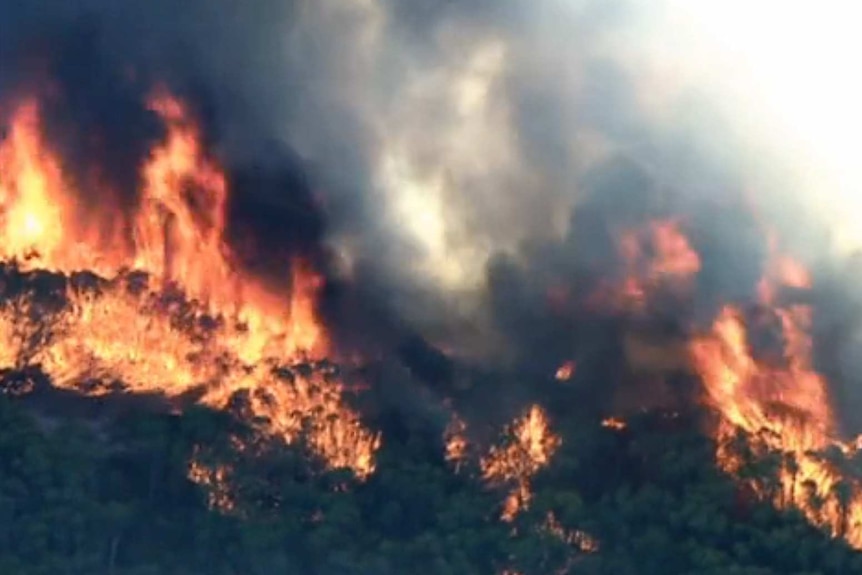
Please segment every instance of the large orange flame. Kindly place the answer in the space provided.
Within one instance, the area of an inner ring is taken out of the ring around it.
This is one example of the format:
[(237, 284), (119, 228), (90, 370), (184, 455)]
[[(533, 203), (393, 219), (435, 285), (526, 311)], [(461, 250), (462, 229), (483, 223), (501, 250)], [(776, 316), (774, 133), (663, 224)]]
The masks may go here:
[(862, 501), (857, 480), (847, 474), (843, 464), (855, 449), (839, 440), (825, 380), (812, 366), (812, 346), (810, 337), (811, 311), (807, 305), (798, 304), (780, 305), (777, 293), (783, 288), (803, 289), (811, 285), (808, 273), (800, 264), (786, 257), (775, 257), (758, 287), (761, 303), (768, 317), (774, 319), (784, 341), (780, 361), (759, 360), (753, 355), (745, 313), (735, 306), (726, 306), (714, 321), (711, 332), (691, 341), (690, 351), (694, 364), (704, 383), (706, 400), (723, 418), (716, 431), (719, 464), (729, 472), (736, 473), (742, 463), (734, 447), (735, 431), (740, 429), (756, 438), (749, 448), (762, 457), (765, 450), (781, 453), (783, 458), (777, 473), (781, 484), (776, 493), (763, 493), (781, 507), (796, 506), (814, 523), (826, 527), (833, 535), (844, 537), (854, 546), (862, 548)]
[[(850, 461), (856, 456), (857, 446), (840, 440), (826, 380), (813, 368), (811, 332), (812, 311), (807, 304), (781, 302), (782, 296), (810, 289), (812, 280), (806, 268), (792, 258), (779, 254), (775, 235), (766, 236), (772, 254), (765, 274), (757, 286), (759, 313), (750, 315), (737, 305), (725, 305), (708, 332), (689, 341), (682, 354), (673, 346), (661, 346), (662, 361), (646, 358), (642, 344), (636, 346), (638, 358), (673, 370), (690, 362), (703, 381), (705, 402), (716, 410), (721, 418), (715, 429), (718, 464), (725, 470), (736, 475), (744, 464), (738, 448), (737, 430), (748, 433), (747, 448), (756, 459), (779, 453), (782, 459), (775, 472), (779, 488), (766, 490), (754, 482), (755, 491), (780, 507), (798, 507), (811, 522), (862, 549), (862, 487)], [(622, 234), (618, 243), (626, 274), (624, 281), (608, 288), (600, 301), (633, 312), (649, 311), (652, 295), (661, 290), (685, 297), (700, 266), (699, 257), (674, 221), (660, 220)], [(764, 328), (780, 334), (780, 353), (771, 359), (760, 358), (753, 350), (750, 328)], [(625, 423), (609, 418), (602, 425), (621, 429)], [(672, 360), (680, 354), (689, 361)]]
[[(285, 282), (291, 286), (289, 293), (274, 292), (235, 267), (225, 239), (229, 190), (224, 172), (203, 147), (200, 133), (184, 103), (162, 90), (149, 100), (149, 108), (163, 120), (167, 137), (153, 148), (140, 170), (139, 201), (130, 213), (111, 200), (111, 190), (86, 190), (104, 201), (88, 203), (64, 173), (58, 156), (43, 139), (38, 102), (29, 100), (14, 108), (8, 137), (0, 143), (0, 258), (26, 270), (42, 269), (68, 274), (88, 270), (109, 281), (98, 289), (68, 289), (66, 307), (47, 310), (25, 295), (0, 307), (0, 370), (38, 364), (55, 385), (91, 394), (107, 393), (116, 384), (127, 392), (158, 393), (176, 399), (193, 392), (201, 403), (221, 410), (239, 403), (261, 431), (292, 442), (305, 432), (309, 443), (331, 466), (353, 468), (361, 477), (370, 473), (379, 438), (362, 427), (357, 416), (343, 404), (340, 384), (331, 372), (319, 367), (285, 370), (281, 366), (321, 359), (332, 351), (315, 308), (320, 279), (303, 261), (285, 262)], [(145, 273), (144, 290), (137, 285), (134, 270)], [(189, 472), (196, 478), (205, 477), (198, 465)]]

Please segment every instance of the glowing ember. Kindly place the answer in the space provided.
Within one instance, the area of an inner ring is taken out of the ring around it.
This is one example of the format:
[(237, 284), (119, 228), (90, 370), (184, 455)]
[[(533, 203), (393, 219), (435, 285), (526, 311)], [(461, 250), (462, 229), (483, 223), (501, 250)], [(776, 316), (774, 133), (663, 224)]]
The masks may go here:
[(468, 442), (465, 435), (466, 429), (466, 425), (463, 420), (454, 415), (447, 427), (445, 432), (446, 450), (446, 461), (453, 465), (457, 473), (461, 466), (467, 457)]
[[(217, 409), (240, 408), (261, 432), (292, 443), (304, 432), (312, 448), (333, 467), (349, 467), (362, 477), (372, 472), (379, 437), (367, 431), (341, 399), (342, 387), (333, 374), (315, 362), (331, 353), (324, 326), (315, 312), (321, 280), (303, 261), (285, 261), (284, 282), (291, 290), (275, 294), (235, 267), (225, 236), (229, 191), (223, 171), (204, 149), (198, 128), (182, 102), (161, 91), (148, 104), (166, 126), (166, 138), (152, 149), (141, 167), (137, 206), (123, 209), (110, 190), (95, 190), (102, 204), (84, 209), (84, 195), (70, 185), (55, 154), (43, 140), (37, 103), (31, 100), (13, 109), (8, 137), (0, 143), (0, 260), (15, 261), (22, 271), (42, 269), (67, 274), (87, 270), (107, 280), (96, 289), (67, 288), (65, 306), (45, 310), (26, 297), (7, 301), (0, 311), (0, 368), (39, 367), (55, 385), (98, 396), (116, 388), (126, 392), (159, 394), (176, 400), (192, 393), (199, 402)], [(206, 472), (193, 464), (191, 475), (205, 481)], [(144, 273), (143, 281), (128, 270)], [(301, 363), (304, 368), (282, 368)]]
[(555, 378), (559, 381), (566, 381), (572, 378), (574, 375), (576, 367), (576, 362), (570, 360), (563, 363), (557, 370), (555, 374)]
[(516, 420), (508, 430), (506, 444), (492, 448), (486, 457), (481, 460), (482, 476), (493, 485), (505, 485), (513, 487), (505, 501), (502, 518), (507, 521), (514, 519), (518, 512), (526, 507), (532, 497), (529, 480), (541, 469), (547, 465), (561, 443), (560, 438), (551, 432), (545, 413), (538, 405), (532, 405), (524, 417)]
[(206, 488), (209, 508), (224, 513), (232, 512), (235, 508), (235, 503), (232, 496), (229, 481), (230, 470), (223, 465), (209, 466), (199, 461), (194, 455), (189, 464), (188, 479)]
[(613, 417), (604, 419), (601, 423), (602, 427), (619, 431), (626, 429), (627, 425), (623, 420)]
[[(553, 512), (548, 511), (543, 527), (545, 530), (582, 553), (594, 553), (599, 551), (599, 544), (597, 540), (585, 532), (578, 530), (567, 530), (559, 521)], [(562, 572), (568, 572), (566, 569)]]

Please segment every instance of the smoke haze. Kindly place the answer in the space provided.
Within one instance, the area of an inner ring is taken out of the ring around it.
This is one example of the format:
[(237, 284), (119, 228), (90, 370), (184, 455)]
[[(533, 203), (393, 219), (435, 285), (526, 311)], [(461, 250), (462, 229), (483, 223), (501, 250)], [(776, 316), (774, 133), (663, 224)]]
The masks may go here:
[[(560, 285), (580, 296), (595, 290), (594, 277), (618, 273), (613, 235), (653, 218), (678, 217), (703, 263), (690, 309), (698, 322), (709, 323), (721, 302), (752, 300), (768, 253), (766, 229), (777, 231), (784, 247), (828, 276), (851, 274), (831, 259), (829, 234), (823, 223), (807, 217), (779, 154), (750, 136), (745, 117), (736, 123), (701, 81), (710, 73), (661, 59), (668, 50), (685, 51), (686, 45), (662, 46), (653, 15), (638, 2), (597, 0), (529, 2), (479, 0), (403, 2), (392, 0), (257, 1), (252, 4), (207, 1), (118, 3), (105, 0), (43, 1), (0, 6), (0, 93), (14, 92), (50, 78), (49, 128), (74, 172), (77, 156), (97, 154), (111, 170), (105, 177), (120, 191), (128, 189), (141, 154), (161, 133), (141, 95), (157, 81), (192, 99), (215, 149), (237, 173), (240, 221), (252, 221), (265, 246), (303, 243), (305, 253), (326, 243), (333, 272), (354, 287), (353, 302), (382, 324), (413, 331), (453, 355), (518, 365), (540, 356), (537, 369), (592, 348), (607, 353), (592, 324), (554, 319), (547, 308), (549, 290)], [(843, 296), (827, 298), (821, 332), (856, 333), (855, 296), (836, 286)], [(850, 350), (829, 361), (850, 398), (855, 394)], [(84, 145), (70, 134), (99, 133)], [(248, 262), (265, 270), (269, 260)], [(248, 236), (238, 224), (235, 238)]]

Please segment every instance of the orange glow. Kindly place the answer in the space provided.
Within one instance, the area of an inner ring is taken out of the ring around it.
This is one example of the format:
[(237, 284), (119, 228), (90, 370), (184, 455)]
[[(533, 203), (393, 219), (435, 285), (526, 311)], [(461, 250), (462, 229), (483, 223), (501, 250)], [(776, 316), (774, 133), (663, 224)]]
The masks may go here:
[(466, 425), (464, 421), (457, 416), (453, 416), (449, 423), (445, 432), (446, 450), (446, 461), (453, 465), (457, 473), (467, 457), (468, 444), (466, 436)]
[[(548, 532), (569, 545), (575, 547), (580, 553), (594, 553), (599, 551), (600, 547), (598, 542), (595, 538), (584, 532), (579, 530), (567, 530), (559, 521), (553, 512), (548, 512), (543, 527)], [(563, 569), (563, 573), (569, 572), (568, 569)]]
[(512, 521), (518, 513), (528, 505), (532, 495), (530, 485), (531, 478), (541, 469), (547, 465), (561, 443), (561, 439), (551, 431), (544, 411), (538, 405), (533, 405), (524, 416), (516, 420), (507, 431), (507, 440), (504, 445), (492, 447), (489, 453), (481, 461), (482, 476), (493, 485), (510, 486), (511, 489), (505, 501), (501, 519)]
[(231, 493), (231, 487), (229, 481), (230, 470), (224, 465), (209, 466), (199, 461), (195, 453), (189, 464), (188, 478), (206, 489), (209, 508), (225, 514), (234, 511), (236, 506)]
[[(37, 101), (26, 101), (11, 110), (9, 137), (0, 142), (0, 260), (15, 261), (22, 270), (43, 269), (67, 274), (87, 270), (108, 281), (97, 289), (68, 288), (65, 307), (46, 311), (26, 297), (0, 306), (0, 368), (40, 366), (54, 385), (92, 395), (106, 394), (118, 388), (124, 392), (158, 394), (179, 401), (191, 395), (207, 407), (235, 410), (239, 402), (247, 419), (264, 434), (292, 443), (303, 433), (314, 450), (332, 467), (349, 467), (362, 478), (372, 472), (380, 437), (363, 428), (357, 415), (342, 402), (342, 386), (333, 373), (317, 361), (332, 354), (325, 327), (316, 313), (322, 279), (304, 260), (285, 261), (284, 283), (289, 289), (274, 291), (236, 267), (225, 239), (229, 193), (227, 178), (216, 160), (206, 152), (198, 128), (184, 103), (165, 92), (157, 92), (147, 104), (166, 127), (166, 137), (153, 147), (140, 168), (137, 205), (123, 208), (110, 189), (77, 191), (63, 172), (58, 156), (43, 139)], [(206, 472), (193, 464), (190, 474), (204, 482)], [(90, 206), (83, 198), (98, 196), (101, 205)], [(304, 368), (281, 368), (304, 363)], [(134, 273), (145, 273), (143, 283)]]
[(669, 291), (674, 294), (683, 295), (688, 293), (701, 266), (700, 258), (675, 220), (656, 220), (642, 227), (627, 231), (619, 237), (617, 249), (623, 265), (624, 277), (614, 285), (603, 285), (602, 292), (594, 296), (600, 304), (631, 311), (642, 311), (647, 306), (649, 298), (658, 291)]
[[(756, 454), (766, 449), (784, 454), (785, 460), (780, 471), (781, 488), (778, 494), (761, 494), (773, 497), (777, 506), (796, 506), (814, 523), (828, 528), (833, 535), (844, 537), (854, 546), (862, 548), (862, 501), (856, 481), (843, 475), (839, 463), (824, 455), (832, 447), (843, 458), (856, 449), (841, 442), (838, 438), (825, 380), (812, 368), (811, 311), (808, 306), (796, 304), (781, 307), (775, 304), (777, 292), (783, 288), (805, 288), (811, 284), (807, 271), (797, 263), (787, 258), (776, 258), (758, 287), (761, 300), (769, 315), (775, 319), (783, 341), (781, 364), (758, 359), (752, 354), (746, 317), (737, 307), (727, 305), (715, 320), (710, 332), (691, 341), (690, 350), (694, 365), (704, 382), (706, 401), (721, 414), (722, 420), (716, 430), (719, 463), (725, 470), (736, 473), (742, 463), (732, 447), (735, 430), (742, 429), (757, 440), (751, 447)], [(849, 486), (852, 497), (844, 504), (837, 495), (838, 491)]]

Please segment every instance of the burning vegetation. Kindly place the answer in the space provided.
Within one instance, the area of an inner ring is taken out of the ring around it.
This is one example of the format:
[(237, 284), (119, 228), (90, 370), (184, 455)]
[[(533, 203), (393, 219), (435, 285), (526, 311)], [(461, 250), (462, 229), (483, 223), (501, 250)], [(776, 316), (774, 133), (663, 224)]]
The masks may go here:
[(501, 517), (504, 521), (512, 521), (520, 510), (524, 509), (531, 500), (530, 478), (550, 462), (552, 456), (559, 446), (560, 438), (552, 433), (544, 411), (538, 406), (534, 405), (506, 431), (504, 445), (492, 447), (489, 453), (481, 459), (482, 477), (493, 485), (511, 486), (511, 490), (506, 498)]
[[(140, 159), (133, 192), (114, 188), (101, 165), (69, 167), (68, 160), (51, 141), (38, 96), (3, 103), (2, 120), (9, 126), (0, 145), (0, 371), (6, 393), (26, 397), (38, 384), (88, 397), (157, 396), (177, 411), (194, 404), (229, 414), (251, 426), (257, 437), (232, 442), (238, 452), (255, 452), (259, 440), (303, 445), (328, 471), (349, 470), (357, 481), (373, 482), (383, 438), (344, 393), (349, 390), (374, 391), (373, 380), (349, 386), (341, 369), (365, 362), (358, 350), (340, 348), (320, 310), (327, 276), (318, 258), (290, 248), (262, 275), (230, 235), (234, 190), (226, 169), (209, 147), (200, 121), (185, 101), (161, 87), (150, 94), (144, 106), (162, 131)], [(538, 500), (533, 486), (543, 471), (552, 471), (559, 453), (575, 447), (563, 443), (566, 411), (596, 390), (588, 380), (602, 378), (617, 396), (601, 407), (594, 427), (622, 442), (635, 433), (629, 419), (676, 395), (671, 420), (678, 419), (680, 407), (698, 412), (714, 443), (715, 465), (736, 480), (742, 491), (781, 510), (798, 509), (810, 523), (862, 550), (862, 486), (856, 463), (859, 441), (842, 437), (827, 378), (815, 369), (811, 273), (769, 238), (770, 256), (754, 289), (754, 301), (723, 300), (707, 323), (696, 317), (701, 276), (709, 264), (682, 216), (651, 216), (608, 226), (607, 258), (577, 269), (570, 279), (555, 269), (550, 287), (542, 285), (540, 322), (515, 322), (515, 346), (535, 336), (514, 362), (526, 365), (549, 348), (559, 351), (545, 373), (560, 404), (523, 394), (527, 407), (492, 440), (481, 415), (462, 416), (457, 404), (475, 400), (471, 381), (456, 387), (447, 354), (425, 354), (446, 367), (433, 370), (446, 398), (441, 403), (450, 419), (439, 454), (458, 478), (467, 477), (498, 499), (499, 519), (518, 534), (523, 518), (537, 513), (541, 533), (565, 545), (568, 555), (559, 573), (572, 572), (577, 558), (602, 552), (603, 541), (578, 525), (585, 520), (570, 509), (565, 527), (553, 509), (575, 506)], [(187, 479), (206, 488), (208, 506), (226, 515), (243, 515), (232, 466), (205, 458), (206, 449), (196, 449), (187, 464)], [(597, 369), (588, 349), (616, 350)], [(507, 312), (516, 307), (523, 293), (513, 289), (502, 302)], [(760, 461), (766, 472), (752, 479), (746, 469)], [(314, 508), (312, 524), (325, 523), (326, 513)], [(334, 492), (346, 491), (349, 480), (327, 486)], [(611, 342), (593, 345), (602, 329)], [(572, 226), (580, 233), (577, 208)], [(673, 387), (682, 377), (686, 392)]]
[(698, 103), (662, 80), (667, 67), (650, 65), (653, 49), (632, 50), (612, 21), (629, 12), (581, 6), (559, 20), (553, 10), (486, 10), (474, 2), (424, 3), (422, 9), (380, 0), (274, 2), (251, 9), (208, 1), (90, 2), (2, 2), (0, 44), (0, 573), (267, 575), (271, 573), (589, 575), (862, 573), (862, 417), (862, 377), (852, 356), (862, 341), (862, 300), (816, 218), (784, 194), (774, 205), (772, 165), (705, 123)]
[[(792, 301), (785, 303), (780, 300), (781, 289), (809, 290), (811, 281), (805, 269), (787, 257), (775, 257), (759, 285), (760, 308), (756, 314), (746, 314), (736, 306), (728, 305), (721, 310), (709, 333), (697, 337), (691, 343), (692, 361), (703, 382), (705, 401), (720, 413), (721, 418), (715, 429), (718, 463), (725, 470), (735, 474), (750, 458), (780, 456), (773, 470), (777, 483), (764, 486), (755, 481), (753, 486), (759, 495), (782, 507), (797, 507), (814, 523), (824, 526), (832, 535), (845, 538), (856, 547), (862, 547), (862, 498), (858, 476), (850, 471), (857, 450), (855, 442), (842, 441), (839, 436), (826, 381), (813, 367), (811, 329), (812, 311), (809, 305)], [(750, 330), (777, 330), (780, 342), (777, 357), (760, 359), (753, 355)], [(740, 445), (737, 441), (740, 429), (752, 439)]]
[(262, 281), (244, 272), (233, 258), (226, 238), (229, 192), (226, 176), (215, 159), (205, 153), (201, 135), (185, 104), (160, 90), (147, 103), (164, 125), (165, 137), (150, 150), (140, 170), (140, 190), (131, 209), (111, 200), (119, 195), (110, 189), (78, 190), (44, 137), (37, 100), (25, 100), (11, 108), (9, 135), (0, 146), (0, 230), (7, 277), (53, 271), (61, 279), (59, 303), (31, 290), (20, 290), (6, 282), (0, 320), (4, 352), (2, 370), (39, 368), (54, 386), (92, 395), (123, 393), (158, 394), (174, 401), (189, 397), (214, 409), (234, 409), (255, 423), (264, 434), (292, 443), (303, 432), (317, 454), (335, 468), (350, 468), (360, 476), (371, 474), (380, 437), (365, 428), (341, 399), (342, 389), (335, 370), (320, 362), (333, 352), (316, 309), (322, 278), (300, 257), (284, 260), (281, 275), (284, 291), (275, 292)]

